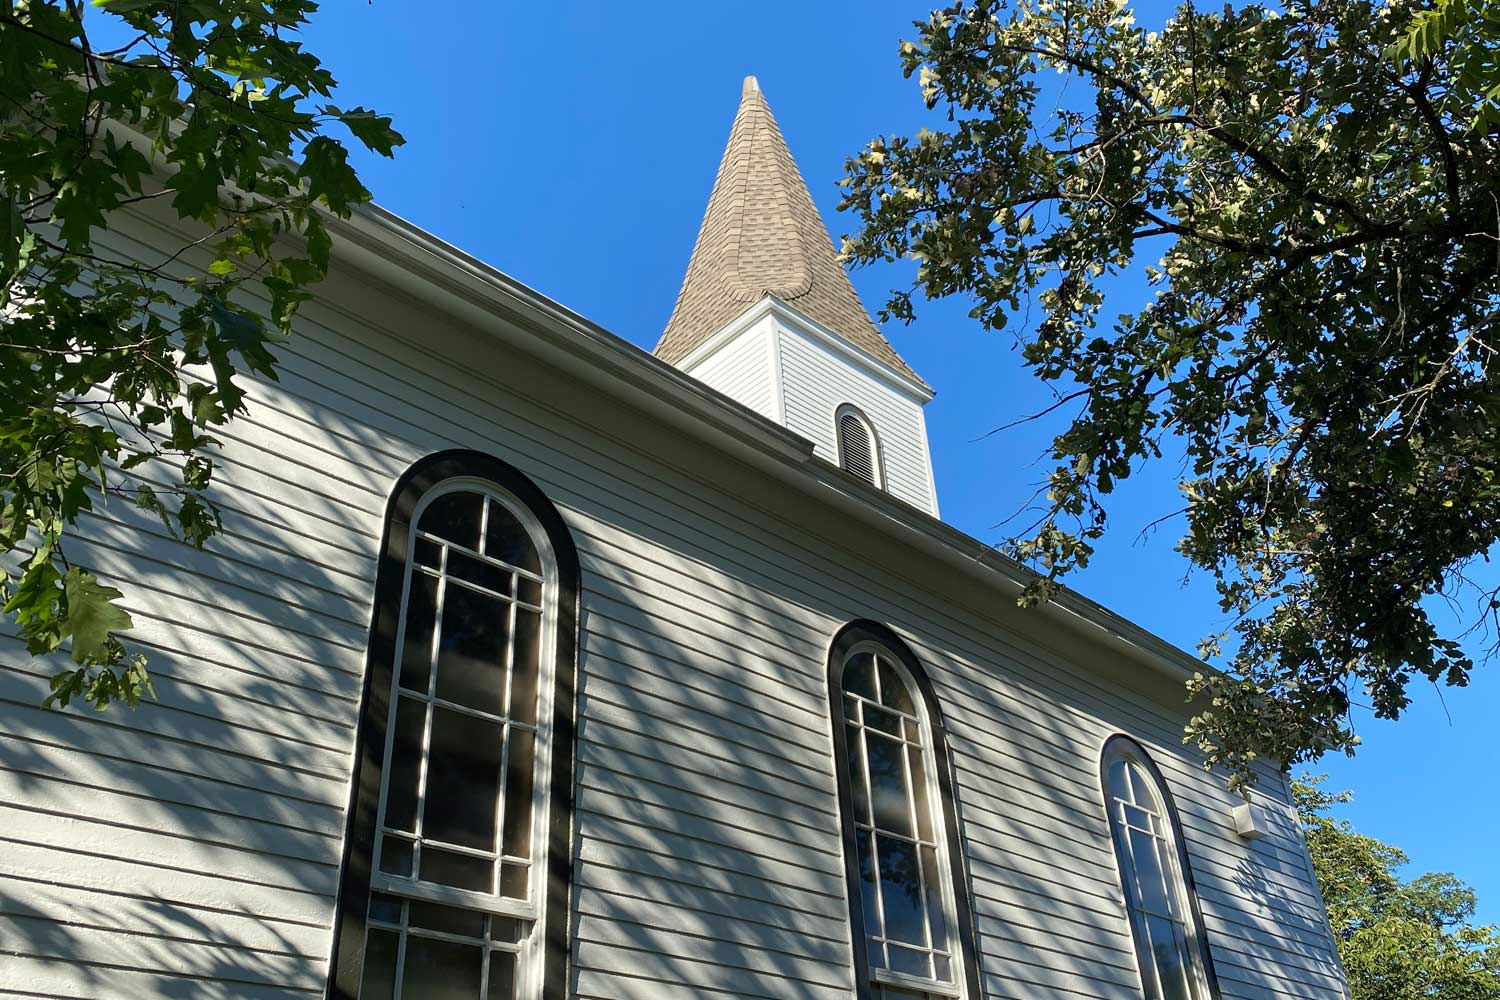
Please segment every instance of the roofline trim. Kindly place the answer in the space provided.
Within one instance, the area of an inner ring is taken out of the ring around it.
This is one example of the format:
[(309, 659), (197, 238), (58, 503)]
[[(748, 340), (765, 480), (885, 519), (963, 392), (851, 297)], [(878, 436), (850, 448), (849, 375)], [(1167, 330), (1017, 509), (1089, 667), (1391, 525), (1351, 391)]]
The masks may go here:
[(881, 359), (859, 347), (773, 293), (767, 292), (761, 298), (708, 338), (675, 365), (688, 373), (735, 339), (738, 334), (769, 314), (836, 352), (888, 386), (920, 405), (924, 405), (935, 397), (935, 391), (926, 385), (905, 375)]
[[(329, 218), (329, 229), (351, 254), (343, 259), (421, 299), (442, 298), (478, 330), (520, 347), (660, 418), (683, 433), (724, 449), (844, 514), (899, 537), (976, 580), (1013, 597), (1037, 574), (990, 546), (880, 490), (858, 482), (831, 463), (813, 455), (813, 443), (704, 384), (502, 272), (376, 205), (358, 206), (347, 221)], [(1184, 650), (1066, 587), (1040, 610), (1179, 681), (1213, 668)]]

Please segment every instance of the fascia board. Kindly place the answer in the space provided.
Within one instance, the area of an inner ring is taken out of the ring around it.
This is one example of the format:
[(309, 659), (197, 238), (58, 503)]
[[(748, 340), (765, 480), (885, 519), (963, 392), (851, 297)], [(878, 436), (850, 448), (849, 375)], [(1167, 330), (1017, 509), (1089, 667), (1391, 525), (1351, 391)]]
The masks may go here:
[[(329, 220), (342, 260), (470, 322), (475, 326), (572, 374), (581, 381), (621, 398), (695, 439), (735, 457), (827, 505), (834, 514), (868, 524), (874, 530), (917, 549), (985, 586), (1012, 598), (1037, 575), (992, 547), (884, 492), (855, 481), (835, 465), (813, 455), (813, 442), (784, 428), (482, 262), (381, 209), (364, 206), (347, 221)], [(1194, 656), (1065, 587), (1039, 611), (1080, 634), (1098, 636), (1134, 660), (1178, 680), (1213, 669)]]

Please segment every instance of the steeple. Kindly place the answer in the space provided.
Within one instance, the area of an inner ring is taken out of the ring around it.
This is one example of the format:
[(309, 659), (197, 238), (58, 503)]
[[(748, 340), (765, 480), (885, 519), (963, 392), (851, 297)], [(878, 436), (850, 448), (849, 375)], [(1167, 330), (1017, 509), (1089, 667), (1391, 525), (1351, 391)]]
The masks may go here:
[(748, 76), (679, 297), (654, 354), (710, 387), (811, 441), (814, 456), (840, 466), (849, 476), (936, 516), (938, 512), (923, 409), (934, 393), (881, 335), (856, 293), (755, 78)]
[(653, 352), (664, 361), (677, 364), (766, 295), (772, 295), (902, 376), (926, 386), (877, 329), (838, 260), (832, 242), (754, 75), (745, 78), (740, 102), (683, 285), (666, 328)]

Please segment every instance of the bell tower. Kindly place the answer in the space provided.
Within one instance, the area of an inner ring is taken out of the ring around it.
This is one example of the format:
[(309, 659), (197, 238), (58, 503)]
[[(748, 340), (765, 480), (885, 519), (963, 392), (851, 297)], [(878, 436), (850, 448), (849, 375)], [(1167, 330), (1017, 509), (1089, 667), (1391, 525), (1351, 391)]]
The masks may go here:
[(934, 392), (885, 339), (858, 297), (754, 76), (745, 78), (741, 99), (680, 293), (654, 354), (721, 392), (814, 442), (816, 456), (936, 517), (938, 513), (923, 408)]

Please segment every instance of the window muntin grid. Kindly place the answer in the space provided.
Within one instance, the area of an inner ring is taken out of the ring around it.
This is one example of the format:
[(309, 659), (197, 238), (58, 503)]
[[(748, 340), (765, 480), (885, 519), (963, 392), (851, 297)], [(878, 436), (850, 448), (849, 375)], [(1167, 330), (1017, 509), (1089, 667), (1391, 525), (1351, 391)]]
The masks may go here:
[(359, 1000), (420, 1000), (475, 997), (481, 1000), (508, 1000), (515, 995), (524, 940), (528, 932), (527, 922), (508, 917), (375, 892), (371, 897), (367, 927), (365, 968)]
[(1184, 876), (1179, 867), (1173, 823), (1153, 776), (1129, 749), (1112, 750), (1106, 762), (1106, 791), (1111, 829), (1146, 1000), (1205, 1000), (1207, 995), (1195, 918), (1188, 900)]
[(878, 650), (857, 647), (846, 657), (841, 676), (841, 695), (858, 870), (868, 962), (878, 993), (889, 986), (948, 996), (958, 995), (951, 888), (947, 881), (944, 837), (930, 739), (912, 688), (897, 661)]
[(416, 939), (415, 956), (460, 945), (431, 929), (378, 919), (379, 900), (396, 900), (402, 912), (446, 913), (505, 930), (506, 972), (491, 976), (493, 944), (467, 944), (485, 955), (479, 992), (465, 992), (464, 979), (449, 980), (441, 996), (507, 1000), (529, 979), (545, 887), (533, 875), (536, 850), (545, 844), (550, 746), (537, 720), (549, 718), (555, 591), (550, 552), (537, 548), (544, 535), (530, 512), (489, 486), (458, 481), (433, 490), (417, 506), (405, 574), (374, 853), (365, 968), (361, 999), (421, 1000), (437, 983), (403, 977), (405, 965), (395, 965), (389, 993), (379, 970), (388, 953), (370, 949), (373, 942), (393, 942), (402, 964)]

